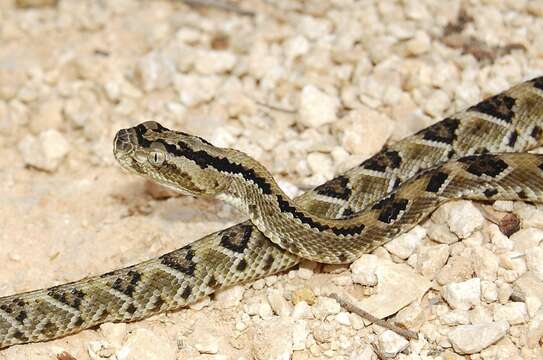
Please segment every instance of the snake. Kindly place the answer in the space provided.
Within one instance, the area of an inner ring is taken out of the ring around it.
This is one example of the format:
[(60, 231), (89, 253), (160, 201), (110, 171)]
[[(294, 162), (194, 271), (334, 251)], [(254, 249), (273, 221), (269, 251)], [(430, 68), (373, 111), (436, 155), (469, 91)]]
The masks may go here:
[(135, 321), (160, 313), (179, 309), (219, 290), (236, 284), (245, 283), (292, 268), (305, 259), (323, 263), (340, 264), (349, 263), (411, 229), (426, 218), (440, 205), (455, 198), (481, 201), (516, 200), (538, 203), (543, 202), (543, 155), (528, 152), (543, 144), (543, 76), (526, 81), (454, 114), (387, 147), (348, 171), (294, 199), (284, 193), (265, 166), (239, 150), (216, 147), (201, 137), (169, 129), (154, 121), (149, 121), (118, 131), (113, 141), (114, 155), (122, 168), (179, 192), (193, 196), (217, 198), (234, 206), (248, 217), (247, 221), (206, 236), (176, 250), (138, 264), (62, 285), (0, 297), (0, 348), (26, 343), (52, 340), (107, 322), (126, 322)]

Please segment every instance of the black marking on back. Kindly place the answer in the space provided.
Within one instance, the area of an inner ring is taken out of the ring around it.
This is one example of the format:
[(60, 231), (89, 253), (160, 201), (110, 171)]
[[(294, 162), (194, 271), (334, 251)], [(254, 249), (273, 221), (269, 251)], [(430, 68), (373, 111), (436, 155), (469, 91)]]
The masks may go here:
[(377, 154), (363, 162), (360, 166), (366, 169), (382, 172), (386, 170), (387, 168), (396, 169), (401, 165), (402, 159), (400, 155), (397, 151), (393, 150), (386, 150)]
[(251, 237), (253, 229), (252, 225), (241, 225), (241, 232), (237, 230), (237, 226), (235, 232), (232, 228), (221, 231), (219, 234), (221, 236), (220, 245), (232, 251), (239, 253), (243, 253), (247, 247), (247, 245)]
[(134, 314), (137, 310), (137, 309), (131, 302), (127, 307), (126, 309), (129, 313)]
[(521, 190), (517, 192), (517, 194), (521, 200), (522, 198), (523, 200), (528, 198), (528, 196), (524, 190)]
[(14, 318), (21, 323), (23, 323), (26, 318), (27, 318), (27, 314), (26, 311), (23, 310)]
[(181, 249), (167, 254), (165, 254), (160, 257), (161, 263), (165, 265), (183, 273), (187, 275), (193, 275), (196, 267), (195, 261), (194, 263), (193, 258), (195, 254), (193, 249), (189, 246)]
[(494, 155), (490, 154), (484, 154), (482, 155), (477, 155), (467, 156), (458, 160), (460, 162), (466, 164), (466, 171), (472, 174), (477, 176), (486, 175), (492, 177), (496, 177), (508, 168), (508, 164), (498, 157)]
[(383, 199), (374, 205), (373, 205), (372, 209), (377, 210), (381, 210), (378, 216), (378, 220), (385, 223), (390, 224), (396, 220), (401, 211), (403, 211), (407, 208), (408, 200), (403, 198), (395, 199), (395, 194), (393, 194)]
[(186, 300), (188, 299), (192, 292), (192, 290), (190, 286), (188, 284), (183, 291), (181, 295), (182, 298)]
[(48, 290), (48, 295), (58, 301), (71, 307), (79, 310), (83, 298), (85, 294), (80, 290), (76, 288), (68, 289), (63, 289), (59, 287), (54, 287)]
[(487, 189), (483, 192), (484, 194), (487, 198), (491, 198), (492, 197), (498, 193), (498, 190), (493, 188), (488, 188), (490, 189)]
[(271, 255), (266, 255), (268, 256), (264, 259), (264, 263), (263, 270), (266, 271), (270, 270), (275, 260), (273, 256)]
[(345, 218), (351, 217), (354, 213), (352, 209), (350, 207), (346, 207), (348, 208), (345, 208), (342, 214), (342, 217)]
[(443, 143), (446, 144), (452, 144), (457, 137), (456, 132), (460, 124), (460, 120), (453, 118), (445, 118), (445, 119), (424, 129), (420, 131), (415, 135), (420, 136), (425, 140)]
[(116, 290), (121, 292), (130, 297), (132, 297), (133, 293), (135, 290), (138, 284), (141, 279), (141, 273), (131, 270), (126, 273), (127, 277), (120, 277), (116, 279), (112, 285), (112, 288), (116, 289)]
[(314, 191), (318, 194), (329, 197), (341, 199), (347, 201), (351, 197), (352, 191), (349, 185), (349, 179), (345, 176), (339, 176), (328, 182), (322, 185), (315, 188)]
[(27, 336), (23, 335), (25, 334), (18, 330), (15, 330), (14, 334), (13, 332), (13, 337), (14, 337), (21, 341), (25, 342), (29, 340)]
[(530, 136), (536, 140), (538, 140), (540, 139), (542, 134), (542, 130), (540, 126), (535, 125), (532, 130), (530, 134)]
[(299, 211), (294, 207), (290, 205), (288, 201), (285, 201), (281, 195), (277, 195), (277, 201), (281, 212), (286, 213), (290, 213), (295, 218), (299, 219), (302, 223), (307, 225), (320, 231), (324, 231), (329, 230), (333, 233), (337, 235), (349, 236), (358, 235), (365, 227), (363, 224), (349, 227), (332, 227), (325, 224), (322, 224), (305, 215), (305, 214)]
[(441, 186), (444, 184), (448, 177), (448, 173), (438, 171), (433, 174), (428, 182), (426, 189), (426, 191), (436, 193), (440, 190)]
[(498, 94), (483, 101), (474, 106), (470, 107), (468, 110), (480, 112), (497, 118), (502, 120), (510, 124), (514, 115), (513, 108), (515, 104), (515, 99), (505, 94)]
[(516, 129), (509, 134), (508, 145), (508, 146), (513, 147), (514, 147), (518, 139), (518, 135), (519, 135)]
[(236, 268), (236, 270), (240, 271), (244, 271), (247, 267), (247, 261), (245, 259), (241, 259), (237, 265)]
[(265, 194), (272, 194), (271, 186), (264, 177), (259, 176), (253, 169), (249, 169), (240, 164), (232, 162), (228, 159), (224, 158), (215, 157), (206, 152), (201, 150), (195, 151), (186, 144), (182, 142), (178, 142), (177, 146), (168, 143), (159, 139), (156, 141), (161, 143), (166, 147), (167, 151), (172, 153), (177, 156), (182, 156), (195, 162), (200, 168), (204, 169), (208, 167), (211, 167), (218, 171), (233, 174), (237, 174), (242, 175), (245, 180), (250, 181), (257, 185), (262, 191)]
[(539, 77), (531, 80), (534, 87), (538, 89), (543, 91), (543, 77)]

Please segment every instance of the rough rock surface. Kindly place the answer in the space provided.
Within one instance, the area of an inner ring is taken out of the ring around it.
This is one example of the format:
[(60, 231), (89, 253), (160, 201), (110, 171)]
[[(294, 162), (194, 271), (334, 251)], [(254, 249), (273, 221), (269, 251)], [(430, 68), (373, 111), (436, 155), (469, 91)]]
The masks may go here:
[[(268, 167), (285, 190), (293, 196), (359, 163), (383, 147), (505, 88), (543, 73), (543, 7), (539, 1), (459, 1), (417, 0), (267, 1), (243, 0), (231, 2), (255, 16), (203, 6), (192, 7), (181, 1), (0, 0), (0, 296), (63, 283), (136, 263), (163, 254), (244, 219), (223, 203), (180, 196), (149, 187), (143, 179), (122, 172), (112, 156), (112, 138), (117, 130), (148, 120), (208, 138), (212, 142), (247, 152)], [(487, 211), (466, 200), (447, 204), (414, 229), (349, 266), (323, 266), (303, 261), (300, 268), (228, 289), (179, 311), (128, 324), (106, 324), (59, 340), (0, 349), (0, 360), (49, 360), (64, 352), (79, 360), (142, 359), (226, 360), (231, 359), (377, 359), (374, 349), (399, 359), (460, 359), (460, 354), (471, 354), (474, 359), (540, 359), (543, 330), (543, 212), (540, 206), (518, 202), (498, 202)], [(367, 311), (418, 332), (421, 339), (408, 341), (341, 308), (328, 292), (348, 294)], [(485, 212), (518, 217), (522, 229), (508, 237), (486, 218)]]

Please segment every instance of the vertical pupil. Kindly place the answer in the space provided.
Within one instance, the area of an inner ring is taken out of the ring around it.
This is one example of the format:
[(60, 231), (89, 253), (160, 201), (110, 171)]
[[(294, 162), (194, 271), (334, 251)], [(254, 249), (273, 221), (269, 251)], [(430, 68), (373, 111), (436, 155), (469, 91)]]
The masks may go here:
[(155, 153), (154, 156), (155, 162), (158, 162), (158, 153)]

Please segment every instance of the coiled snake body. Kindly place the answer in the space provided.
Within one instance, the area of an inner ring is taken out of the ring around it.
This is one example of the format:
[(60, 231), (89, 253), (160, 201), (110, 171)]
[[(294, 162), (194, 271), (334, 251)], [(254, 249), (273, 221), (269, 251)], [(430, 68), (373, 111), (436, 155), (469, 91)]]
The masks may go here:
[(114, 141), (114, 155), (124, 168), (182, 192), (200, 196), (215, 196), (232, 204), (248, 215), (251, 220), (207, 236), (185, 247), (145, 262), (98, 276), (54, 287), (0, 298), (0, 348), (23, 343), (49, 340), (76, 332), (105, 322), (138, 320), (160, 312), (177, 309), (221, 288), (252, 280), (290, 268), (304, 258), (327, 263), (347, 263), (385, 243), (395, 236), (412, 228), (442, 203), (451, 199), (543, 201), (543, 156), (524, 152), (543, 143), (543, 78), (537, 78), (521, 84), (441, 121), (381, 151), (355, 168), (294, 200), (284, 194), (264, 167), (246, 155), (235, 150), (218, 148), (197, 137), (167, 129), (154, 121), (118, 131)]

